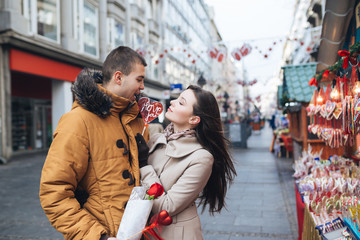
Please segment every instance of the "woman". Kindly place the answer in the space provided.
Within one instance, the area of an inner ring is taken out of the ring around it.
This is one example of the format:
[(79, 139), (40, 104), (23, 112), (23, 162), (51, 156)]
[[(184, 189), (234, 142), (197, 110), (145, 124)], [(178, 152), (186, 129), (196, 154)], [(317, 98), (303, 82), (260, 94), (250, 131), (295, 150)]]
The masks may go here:
[(236, 172), (227, 147), (227, 141), (224, 137), (219, 110), (215, 97), (211, 93), (196, 86), (190, 86), (175, 100), (171, 101), (171, 105), (164, 116), (172, 123), (165, 130), (163, 134), (156, 134), (149, 140), (149, 156), (143, 141), (137, 141), (139, 146), (139, 161), (142, 184), (149, 186), (155, 182), (161, 183), (166, 193), (154, 201), (152, 212), (155, 214), (165, 209), (173, 219), (173, 223), (162, 229), (160, 236), (167, 240), (176, 239), (184, 239), (188, 240), (197, 239), (203, 239), (200, 222), (195, 204), (198, 197), (203, 212), (208, 204), (210, 214), (221, 211), (225, 204), (225, 197), (228, 185), (232, 182)]

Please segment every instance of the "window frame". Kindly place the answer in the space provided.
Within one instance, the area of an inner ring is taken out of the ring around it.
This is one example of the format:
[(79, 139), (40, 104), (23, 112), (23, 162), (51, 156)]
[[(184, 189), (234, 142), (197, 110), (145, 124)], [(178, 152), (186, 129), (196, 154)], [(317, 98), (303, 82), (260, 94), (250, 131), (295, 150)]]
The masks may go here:
[(38, 31), (38, 18), (37, 1), (39, 0), (23, 0), (22, 3), (23, 11), (23, 15), (25, 18), (29, 20), (29, 34), (37, 37), (41, 39), (59, 44), (61, 43), (61, 37), (60, 33), (61, 29), (60, 14), (61, 14), (60, 9), (61, 8), (60, 4), (61, 0), (55, 0), (56, 2), (56, 19), (57, 23), (56, 28), (56, 40), (50, 38), (39, 34)]

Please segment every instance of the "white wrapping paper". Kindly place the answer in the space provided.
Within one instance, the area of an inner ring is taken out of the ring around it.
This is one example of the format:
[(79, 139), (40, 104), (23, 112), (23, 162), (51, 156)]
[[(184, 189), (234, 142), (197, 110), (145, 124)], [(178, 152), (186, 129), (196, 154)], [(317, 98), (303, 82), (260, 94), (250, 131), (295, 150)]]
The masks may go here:
[(142, 230), (144, 229), (153, 205), (153, 200), (143, 200), (147, 190), (143, 187), (134, 187), (124, 212), (118, 231), (116, 238), (119, 240), (124, 240), (128, 239), (135, 240), (139, 240), (142, 235)]

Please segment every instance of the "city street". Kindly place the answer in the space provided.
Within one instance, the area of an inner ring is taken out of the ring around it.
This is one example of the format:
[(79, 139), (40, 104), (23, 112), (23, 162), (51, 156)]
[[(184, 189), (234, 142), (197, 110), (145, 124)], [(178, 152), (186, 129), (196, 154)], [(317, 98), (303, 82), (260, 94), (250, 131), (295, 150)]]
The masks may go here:
[[(248, 149), (242, 149), (236, 148), (231, 151), (236, 162), (236, 167), (238, 175), (230, 189), (227, 196), (227, 210), (223, 210), (221, 214), (210, 215), (205, 211), (201, 216), (204, 236), (206, 240), (239, 240), (247, 239), (251, 240), (266, 239), (297, 239), (297, 226), (295, 202), (294, 181), (291, 176), (293, 172), (291, 167), (292, 159), (283, 158), (279, 159), (269, 152), (269, 147), (272, 137), (272, 131), (268, 126), (259, 132), (253, 132), (248, 141)], [(6, 165), (0, 165), (0, 207), (1, 211), (0, 218), (0, 239), (27, 239), (31, 240), (40, 239), (63, 239), (61, 234), (52, 228), (41, 208), (38, 195), (40, 175), (46, 152), (15, 157)]]

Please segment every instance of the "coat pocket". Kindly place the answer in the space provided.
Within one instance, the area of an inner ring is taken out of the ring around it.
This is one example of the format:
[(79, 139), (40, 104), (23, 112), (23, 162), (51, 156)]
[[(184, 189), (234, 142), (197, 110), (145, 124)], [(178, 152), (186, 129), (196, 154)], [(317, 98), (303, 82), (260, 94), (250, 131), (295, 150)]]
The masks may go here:
[(110, 232), (110, 236), (115, 236), (115, 228), (113, 219), (111, 214), (110, 209), (104, 209), (104, 213), (107, 226), (109, 228)]

